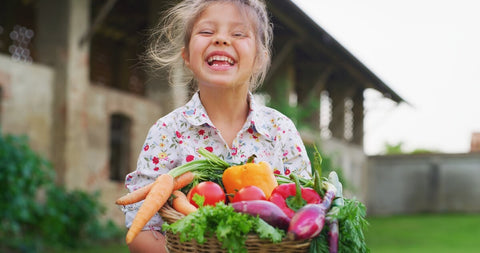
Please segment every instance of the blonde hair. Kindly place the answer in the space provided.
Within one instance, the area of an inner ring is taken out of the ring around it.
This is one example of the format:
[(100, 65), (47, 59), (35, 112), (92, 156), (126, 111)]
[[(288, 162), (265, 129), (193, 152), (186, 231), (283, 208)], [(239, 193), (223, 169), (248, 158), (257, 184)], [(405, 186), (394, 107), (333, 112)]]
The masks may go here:
[(194, 23), (200, 14), (209, 6), (214, 3), (223, 2), (228, 2), (236, 4), (239, 8), (249, 14), (255, 28), (255, 34), (257, 49), (256, 63), (260, 64), (250, 78), (250, 91), (255, 90), (263, 81), (270, 65), (271, 53), (271, 46), (273, 34), (272, 26), (269, 20), (265, 4), (262, 0), (185, 0), (171, 8), (165, 13), (161, 21), (152, 32), (150, 39), (150, 44), (146, 53), (150, 64), (155, 70), (164, 69), (168, 70), (170, 84), (188, 85), (195, 81), (193, 74), (184, 64), (181, 52), (183, 47), (188, 53), (188, 48)]

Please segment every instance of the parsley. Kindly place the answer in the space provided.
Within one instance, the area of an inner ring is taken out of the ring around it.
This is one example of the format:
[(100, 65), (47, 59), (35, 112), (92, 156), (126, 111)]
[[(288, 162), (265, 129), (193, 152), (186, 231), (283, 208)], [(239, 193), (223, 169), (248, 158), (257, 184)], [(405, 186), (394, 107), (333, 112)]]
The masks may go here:
[[(344, 253), (356, 252), (363, 253), (369, 253), (370, 251), (366, 244), (364, 232), (368, 226), (368, 222), (365, 218), (366, 214), (366, 208), (362, 203), (354, 199), (344, 199), (344, 206), (337, 206), (338, 212), (333, 214), (329, 214), (330, 218), (334, 218), (338, 219), (339, 225), (339, 232), (338, 253)], [(309, 251), (311, 253), (329, 253), (328, 242), (328, 225), (325, 225), (320, 235), (313, 239)]]
[(171, 224), (164, 223), (162, 227), (165, 231), (169, 231), (175, 234), (179, 233), (181, 242), (196, 240), (199, 244), (203, 244), (207, 237), (215, 235), (222, 244), (222, 248), (226, 249), (230, 252), (248, 252), (244, 245), (248, 234), (255, 231), (259, 237), (263, 239), (267, 239), (273, 242), (280, 242), (286, 233), (279, 229), (273, 227), (259, 218), (246, 214), (235, 212), (232, 207), (220, 202), (213, 206), (201, 206), (198, 210)]
[(339, 252), (357, 252), (366, 253), (370, 251), (366, 244), (364, 232), (369, 224), (365, 218), (366, 214), (366, 207), (360, 202), (354, 199), (344, 199), (345, 203), (344, 206), (341, 207), (337, 217), (339, 221)]

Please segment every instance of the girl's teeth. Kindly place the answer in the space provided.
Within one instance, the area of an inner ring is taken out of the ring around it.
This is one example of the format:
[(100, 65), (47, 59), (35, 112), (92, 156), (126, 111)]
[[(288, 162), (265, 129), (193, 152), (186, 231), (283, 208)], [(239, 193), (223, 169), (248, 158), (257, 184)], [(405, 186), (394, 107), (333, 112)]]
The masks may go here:
[(227, 62), (231, 65), (235, 64), (234, 63), (233, 59), (230, 58), (226, 56), (212, 56), (207, 59), (207, 61), (210, 65), (213, 61), (222, 61)]

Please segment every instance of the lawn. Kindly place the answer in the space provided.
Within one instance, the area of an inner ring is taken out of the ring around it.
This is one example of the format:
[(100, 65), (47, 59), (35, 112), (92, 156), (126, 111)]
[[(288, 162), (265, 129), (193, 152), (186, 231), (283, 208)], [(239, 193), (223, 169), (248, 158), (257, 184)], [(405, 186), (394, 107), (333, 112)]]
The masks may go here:
[(399, 252), (418, 253), (430, 253), (428, 252), (442, 253), (463, 252), (461, 253), (479, 252), (480, 244), (480, 214), (443, 214), (441, 215), (419, 215), (369, 218), (370, 226), (367, 235), (367, 242), (370, 248), (373, 253), (380, 253), (384, 252), (393, 253)]
[[(440, 215), (418, 215), (404, 216), (382, 217), (369, 217), (370, 226), (367, 232), (367, 242), (372, 253), (395, 253), (399, 252), (406, 253), (452, 253), (460, 252), (462, 253), (479, 252), (480, 244), (480, 214), (444, 214)], [(100, 247), (75, 251), (70, 250), (67, 252), (80, 253), (128, 253), (128, 248), (124, 245), (114, 245), (107, 247)]]

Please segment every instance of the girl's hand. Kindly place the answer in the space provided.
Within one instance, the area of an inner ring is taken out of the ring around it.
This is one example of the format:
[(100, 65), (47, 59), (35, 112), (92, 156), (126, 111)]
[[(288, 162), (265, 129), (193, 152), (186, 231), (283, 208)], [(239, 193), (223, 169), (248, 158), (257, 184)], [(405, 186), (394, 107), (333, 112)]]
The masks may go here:
[(135, 238), (128, 246), (131, 253), (167, 253), (166, 246), (166, 241), (164, 235), (158, 231), (154, 230), (144, 230), (139, 233)]

